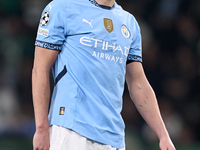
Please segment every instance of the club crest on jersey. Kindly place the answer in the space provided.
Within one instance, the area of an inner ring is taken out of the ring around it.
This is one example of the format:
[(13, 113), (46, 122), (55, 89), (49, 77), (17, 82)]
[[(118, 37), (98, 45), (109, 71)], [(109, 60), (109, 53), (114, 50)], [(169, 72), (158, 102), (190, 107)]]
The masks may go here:
[(105, 18), (104, 19), (104, 26), (106, 30), (110, 33), (113, 31), (113, 23), (111, 19)]
[(124, 37), (129, 38), (130, 37), (130, 33), (128, 29), (125, 25), (122, 25), (121, 30), (121, 31), (124, 36)]
[(46, 11), (43, 15), (40, 21), (40, 25), (42, 26), (46, 26), (48, 23), (50, 19), (50, 15), (48, 11)]

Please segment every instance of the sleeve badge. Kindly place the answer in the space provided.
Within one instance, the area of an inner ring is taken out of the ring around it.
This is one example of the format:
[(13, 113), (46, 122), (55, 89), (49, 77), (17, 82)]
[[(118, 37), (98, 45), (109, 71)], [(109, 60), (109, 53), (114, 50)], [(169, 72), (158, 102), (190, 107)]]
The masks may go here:
[(43, 15), (40, 21), (40, 25), (42, 26), (46, 26), (48, 23), (50, 19), (50, 15), (48, 11), (46, 11)]

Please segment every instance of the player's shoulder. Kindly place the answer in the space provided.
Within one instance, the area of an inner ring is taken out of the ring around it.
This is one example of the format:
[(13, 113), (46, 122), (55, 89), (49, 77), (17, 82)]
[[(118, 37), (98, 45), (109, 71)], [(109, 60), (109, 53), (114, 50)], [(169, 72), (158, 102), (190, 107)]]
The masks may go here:
[(84, 3), (88, 1), (86, 0), (75, 0), (77, 1), (71, 0), (54, 0), (49, 3), (54, 3), (60, 5), (64, 5), (64, 6), (68, 5), (72, 3)]
[(135, 17), (130, 13), (122, 8), (121, 6), (116, 3), (116, 7), (115, 5), (117, 11), (119, 11), (117, 12), (121, 14), (128, 19), (130, 21), (136, 21)]
[(45, 9), (49, 9), (50, 8), (51, 10), (51, 7), (55, 7), (53, 8), (56, 9), (58, 11), (62, 10), (66, 10), (66, 8), (75, 7), (76, 7), (76, 4), (83, 4), (88, 1), (84, 0), (53, 0), (48, 4), (47, 5), (45, 8)]
[(54, 7), (57, 9), (59, 8), (60, 9), (63, 7), (64, 3), (64, 1), (62, 0), (52, 0), (51, 2), (46, 5), (45, 9), (46, 9)]
[(47, 9), (54, 10), (52, 8), (54, 7), (55, 10), (61, 10), (66, 8), (66, 6), (67, 6), (74, 1), (70, 0), (52, 0), (51, 2), (46, 5), (45, 9)]

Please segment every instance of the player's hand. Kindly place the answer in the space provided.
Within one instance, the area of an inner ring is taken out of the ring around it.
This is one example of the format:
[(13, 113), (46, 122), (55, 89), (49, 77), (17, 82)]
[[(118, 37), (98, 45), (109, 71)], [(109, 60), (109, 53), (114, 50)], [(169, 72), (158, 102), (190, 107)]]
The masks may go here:
[(173, 144), (170, 138), (166, 137), (168, 138), (164, 138), (160, 139), (160, 141), (159, 145), (161, 150), (176, 150), (176, 149)]
[(36, 130), (36, 131), (33, 138), (33, 150), (49, 150), (50, 146), (49, 131), (48, 129), (44, 130)]

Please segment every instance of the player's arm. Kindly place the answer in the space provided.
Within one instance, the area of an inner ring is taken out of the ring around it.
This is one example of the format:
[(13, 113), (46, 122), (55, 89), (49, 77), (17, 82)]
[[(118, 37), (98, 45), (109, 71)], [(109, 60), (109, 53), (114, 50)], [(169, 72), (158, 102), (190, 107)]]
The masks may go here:
[(130, 95), (130, 96), (136, 107), (144, 119), (152, 129), (157, 135), (160, 141), (160, 146), (161, 150), (175, 150), (175, 149), (171, 141), (163, 121), (161, 117), (155, 94), (146, 77), (141, 63), (139, 62), (134, 62), (127, 64), (126, 80), (128, 87)]
[(32, 92), (33, 96), (34, 112), (35, 116), (36, 130), (33, 141), (34, 150), (49, 150), (49, 145), (50, 147), (49, 140), (49, 131), (48, 114), (48, 110), (50, 95), (50, 85), (49, 76), (50, 70), (56, 59), (57, 59), (58, 51), (52, 50), (47, 49), (39, 47), (36, 46), (35, 50), (34, 67), (33, 65), (32, 76)]

